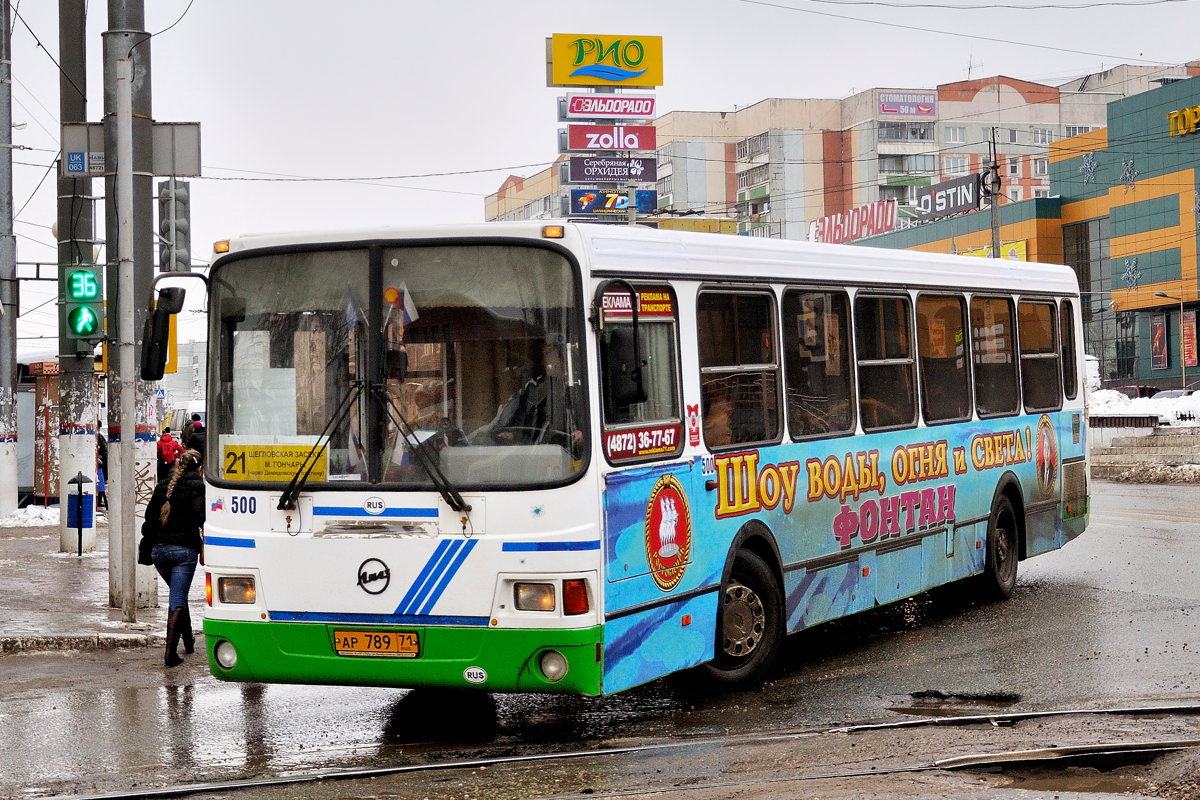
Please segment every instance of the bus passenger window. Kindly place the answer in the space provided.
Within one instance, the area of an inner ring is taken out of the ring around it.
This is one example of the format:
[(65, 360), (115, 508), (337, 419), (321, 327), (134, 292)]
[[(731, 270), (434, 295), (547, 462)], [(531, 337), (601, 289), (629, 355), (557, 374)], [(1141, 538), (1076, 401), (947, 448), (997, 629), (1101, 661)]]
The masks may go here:
[[(772, 295), (764, 292), (708, 292), (700, 293), (697, 302), (697, 325), (703, 408), (707, 434), (716, 438), (705, 440), (707, 447), (774, 441), (779, 436), (778, 367), (775, 349), (775, 325)], [(718, 423), (726, 410), (722, 403), (727, 404), (728, 425)], [(723, 431), (728, 427), (728, 442)]]
[(916, 419), (914, 368), (911, 333), (911, 305), (908, 296), (859, 296), (855, 299), (855, 319), (858, 367), (859, 414), (865, 431), (912, 425)]
[(1060, 342), (1062, 357), (1062, 365), (1063, 381), (1065, 396), (1069, 399), (1075, 399), (1078, 394), (1078, 372), (1075, 355), (1075, 339), (1073, 311), (1069, 300), (1063, 300), (1061, 304), (1060, 329)]
[(1018, 316), (1023, 400), (1027, 411), (1047, 411), (1061, 408), (1062, 396), (1060, 360), (1056, 339), (1055, 308), (1052, 303), (1021, 301), (1018, 308)]
[(849, 324), (849, 304), (844, 293), (790, 290), (783, 295), (783, 340), (787, 418), (791, 435), (795, 438), (847, 432), (853, 429), (854, 419), (851, 397), (852, 388), (848, 332)]
[(917, 332), (923, 415), (927, 423), (962, 420), (970, 416), (970, 394), (965, 347), (965, 303), (962, 297), (923, 295), (917, 301)]
[(1019, 409), (1019, 381), (1017, 371), (1014, 313), (1011, 301), (1005, 298), (976, 297), (971, 300), (970, 311), (972, 338), (971, 350), (973, 363), (976, 409), (980, 417), (991, 417), (1016, 414)]

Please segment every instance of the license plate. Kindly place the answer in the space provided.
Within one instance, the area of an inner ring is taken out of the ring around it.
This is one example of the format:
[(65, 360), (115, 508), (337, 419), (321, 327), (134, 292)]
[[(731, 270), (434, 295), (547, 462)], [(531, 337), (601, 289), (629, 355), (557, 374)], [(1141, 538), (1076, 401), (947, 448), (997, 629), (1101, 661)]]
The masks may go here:
[(417, 631), (384, 631), (334, 630), (334, 650), (341, 656), (355, 656), (403, 658), (415, 658), (420, 656), (420, 639)]

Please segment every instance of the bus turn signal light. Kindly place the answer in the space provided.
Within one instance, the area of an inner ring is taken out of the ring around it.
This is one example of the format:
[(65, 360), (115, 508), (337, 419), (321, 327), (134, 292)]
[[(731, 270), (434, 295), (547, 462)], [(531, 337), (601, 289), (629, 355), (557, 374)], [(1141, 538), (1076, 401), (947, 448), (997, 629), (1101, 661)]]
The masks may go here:
[(588, 598), (586, 581), (582, 579), (569, 579), (563, 581), (564, 615), (577, 615), (587, 613), (590, 609)]

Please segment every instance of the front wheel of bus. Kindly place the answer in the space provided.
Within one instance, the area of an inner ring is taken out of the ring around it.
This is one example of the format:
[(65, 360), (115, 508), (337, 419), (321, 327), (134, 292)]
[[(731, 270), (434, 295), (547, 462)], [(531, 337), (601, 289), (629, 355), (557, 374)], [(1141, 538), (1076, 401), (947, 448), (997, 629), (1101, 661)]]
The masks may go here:
[(783, 594), (775, 575), (765, 561), (753, 552), (742, 550), (736, 555), (729, 579), (722, 592), (719, 604), (715, 659), (700, 668), (712, 683), (729, 688), (757, 683), (762, 680), (774, 661), (783, 638)]
[(992, 601), (1004, 600), (1011, 596), (1015, 586), (1019, 556), (1017, 515), (1010, 499), (1002, 495), (998, 500), (989, 520), (987, 537), (986, 563), (984, 572), (980, 577), (980, 583), (985, 599)]

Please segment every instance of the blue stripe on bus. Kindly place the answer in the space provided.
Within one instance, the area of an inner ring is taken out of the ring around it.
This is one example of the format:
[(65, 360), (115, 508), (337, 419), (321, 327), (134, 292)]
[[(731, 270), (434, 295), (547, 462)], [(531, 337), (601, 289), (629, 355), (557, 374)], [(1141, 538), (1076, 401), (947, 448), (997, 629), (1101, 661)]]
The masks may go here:
[(396, 609), (396, 613), (402, 613), (408, 610), (416, 601), (422, 588), (428, 581), (430, 575), (442, 559), (444, 554), (452, 545), (452, 540), (442, 539), (421, 570)]
[(218, 536), (206, 535), (203, 539), (205, 546), (218, 546), (248, 548), (252, 549), (256, 548), (256, 543), (254, 539), (247, 538)]
[[(426, 576), (424, 582), (419, 585), (415, 595), (410, 588), (411, 601), (406, 605), (402, 602), (395, 613), (404, 614), (413, 613), (439, 584), (444, 590), (444, 583), (452, 579), (457, 570), (461, 566), (462, 558), (455, 558), (468, 542), (461, 540), (443, 540), (449, 545), (445, 548), (438, 547), (442, 551), (439, 559), (431, 558), (423, 572)], [(468, 551), (473, 548), (477, 540), (470, 540)], [(440, 597), (441, 590), (437, 593)]]
[(421, 609), (419, 613), (424, 616), (430, 612), (460, 568), (463, 562), (477, 544), (477, 540), (473, 539), (466, 542), (458, 551), (457, 555), (442, 579)]
[(318, 516), (363, 517), (382, 517), (412, 519), (435, 519), (439, 516), (437, 507), (425, 508), (390, 508), (373, 514), (360, 507), (317, 506), (313, 510), (313, 515)]
[(444, 615), (425, 615), (374, 614), (356, 613), (345, 614), (318, 612), (268, 611), (269, 618), (273, 621), (355, 624), (419, 625), (428, 626), (451, 625), (474, 626), (485, 626), (489, 624), (489, 617)]
[(589, 541), (547, 542), (507, 542), (502, 544), (502, 551), (509, 552), (555, 551), (583, 551), (600, 550), (600, 544), (599, 539)]

